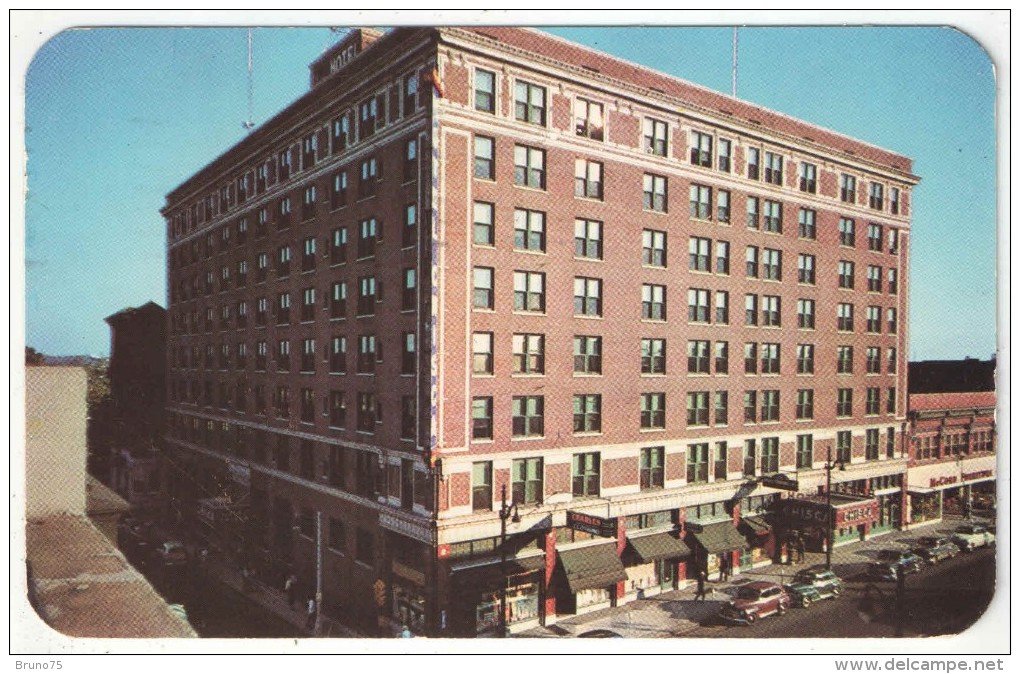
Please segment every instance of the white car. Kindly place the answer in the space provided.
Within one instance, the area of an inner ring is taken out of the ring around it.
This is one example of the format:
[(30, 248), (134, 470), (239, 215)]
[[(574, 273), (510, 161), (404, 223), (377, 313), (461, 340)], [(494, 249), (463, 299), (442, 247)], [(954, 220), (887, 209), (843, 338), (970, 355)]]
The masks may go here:
[(952, 536), (953, 542), (957, 544), (963, 551), (968, 552), (980, 547), (984, 547), (992, 544), (996, 537), (982, 525), (972, 524), (958, 526)]

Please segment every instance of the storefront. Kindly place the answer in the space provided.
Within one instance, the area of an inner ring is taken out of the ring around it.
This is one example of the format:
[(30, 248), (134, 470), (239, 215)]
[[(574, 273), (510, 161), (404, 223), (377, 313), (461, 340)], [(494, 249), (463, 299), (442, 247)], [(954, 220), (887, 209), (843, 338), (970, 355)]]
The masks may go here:
[(740, 552), (739, 567), (743, 570), (771, 563), (771, 555), (772, 527), (768, 519), (769, 515), (754, 515), (741, 518), (738, 529), (743, 535), (746, 543)]
[(781, 516), (787, 533), (796, 531), (801, 536), (808, 551), (825, 551), (831, 534), (833, 548), (848, 542), (863, 540), (869, 535), (871, 527), (879, 520), (879, 504), (876, 498), (865, 498), (833, 493), (830, 499), (823, 495), (810, 497), (803, 497), (781, 501)]
[(965, 516), (981, 506), (988, 507), (994, 503), (996, 473), (994, 453), (976, 456), (962, 456), (909, 468), (907, 489), (909, 500), (910, 523), (914, 524), (937, 521), (947, 514)]
[(639, 598), (652, 596), (675, 588), (677, 561), (690, 558), (691, 552), (687, 545), (673, 534), (664, 533), (637, 534), (628, 537), (628, 544), (624, 557), (627, 579), (626, 592)]
[(506, 588), (506, 625), (508, 630), (513, 631), (530, 628), (538, 625), (542, 603), (542, 572), (545, 568), (545, 554), (508, 559), (504, 568), (500, 561), (479, 566), (453, 567), (453, 588), (456, 605), (461, 608), (455, 612), (454, 619), (461, 627), (460, 632), (472, 633), (479, 636), (496, 634), (499, 623), (499, 610), (502, 588)]
[(396, 560), (392, 560), (392, 598), (391, 617), (399, 628), (407, 627), (412, 633), (420, 635), (425, 634), (426, 629), (425, 618), (425, 577), (423, 573)]
[(560, 578), (555, 582), (559, 590), (557, 597), (557, 612), (581, 614), (614, 605), (616, 600), (616, 584), (628, 581), (628, 575), (616, 551), (616, 542), (611, 543), (602, 543), (558, 551)]
[(727, 558), (732, 564), (734, 552), (743, 550), (747, 545), (746, 541), (731, 521), (727, 520), (706, 524), (688, 521), (686, 527), (693, 538), (695, 544), (694, 549), (697, 568), (705, 570), (707, 576), (711, 579), (719, 577), (722, 570), (722, 562)]

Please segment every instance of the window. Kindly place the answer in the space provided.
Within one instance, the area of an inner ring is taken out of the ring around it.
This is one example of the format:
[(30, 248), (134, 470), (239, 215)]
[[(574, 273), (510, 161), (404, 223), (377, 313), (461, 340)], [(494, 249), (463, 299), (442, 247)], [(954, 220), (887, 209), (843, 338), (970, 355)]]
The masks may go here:
[(887, 285), (889, 294), (896, 295), (898, 291), (898, 273), (896, 268), (889, 268), (887, 275)]
[(726, 172), (730, 172), (731, 166), (731, 148), (732, 144), (730, 140), (723, 139), (719, 139), (718, 143), (717, 162), (718, 171)]
[(593, 278), (575, 277), (574, 282), (574, 314), (582, 316), (602, 316), (602, 280)]
[(884, 187), (881, 183), (871, 182), (869, 188), (869, 207), (872, 209), (882, 211), (884, 204)]
[(405, 208), (405, 221), (402, 230), (401, 245), (405, 248), (414, 246), (417, 240), (417, 208), (415, 204), (408, 204)]
[(747, 390), (744, 394), (744, 423), (755, 423), (757, 420), (757, 392), (752, 390)]
[(645, 284), (642, 287), (642, 319), (647, 320), (666, 320), (666, 287), (661, 285)]
[(598, 496), (600, 492), (600, 455), (597, 451), (572, 455), (572, 495), (577, 496)]
[(256, 355), (255, 368), (259, 371), (264, 371), (266, 368), (268, 357), (268, 343), (264, 340), (259, 340), (256, 344)]
[(315, 339), (302, 339), (302, 349), (300, 369), (301, 372), (314, 372), (315, 368), (315, 358), (316, 354), (315, 345)]
[(745, 297), (745, 325), (750, 326), (758, 325), (758, 312), (757, 308), (758, 300), (757, 296), (753, 294), (747, 294)]
[(346, 410), (345, 397), (343, 392), (334, 390), (330, 392), (329, 407), (330, 420), (329, 425), (336, 428), (346, 428)]
[(523, 81), (516, 81), (515, 86), (514, 114), (516, 120), (532, 124), (544, 126), (546, 122), (546, 88)]
[(474, 177), (482, 179), (495, 180), (495, 142), (493, 138), (481, 136), (475, 136), (474, 141)]
[(751, 147), (753, 148), (748, 148), (747, 169), (749, 179), (754, 180), (758, 180), (760, 176), (760, 149)]
[(284, 324), (289, 323), (290, 299), (289, 293), (280, 293), (278, 296), (277, 317), (277, 324)]
[(871, 222), (868, 226), (868, 249), (871, 251), (882, 252), (883, 246), (883, 239), (882, 226)]
[(665, 393), (643, 393), (640, 399), (640, 425), (642, 429), (665, 429)]
[(816, 212), (810, 209), (800, 208), (798, 218), (798, 237), (813, 240), (816, 238)]
[(494, 309), (494, 304), (493, 281), (494, 269), (486, 267), (475, 267), (473, 270), (473, 307), (476, 309)]
[(716, 291), (715, 296), (715, 319), (716, 323), (723, 325), (729, 324), (729, 295), (728, 291)]
[(286, 386), (278, 386), (276, 390), (275, 401), (276, 405), (277, 415), (280, 418), (289, 418), (290, 412), (290, 389)]
[(414, 310), (417, 301), (416, 286), (416, 270), (413, 268), (406, 268), (403, 272), (403, 286), (401, 302), (401, 308), (403, 311)]
[(524, 186), (539, 189), (545, 189), (545, 151), (541, 149), (517, 145), (514, 150), (515, 165), (514, 176), (515, 185)]
[[(350, 113), (346, 113), (334, 119), (331, 126), (332, 146), (332, 152), (335, 153), (339, 152), (350, 146), (352, 143), (350, 120)], [(263, 182), (260, 191), (265, 189)]]
[(764, 178), (765, 182), (781, 186), (783, 183), (783, 157), (775, 153), (766, 151), (764, 154)]
[(774, 233), (782, 233), (782, 226), (783, 222), (782, 213), (782, 203), (770, 200), (764, 200), (763, 205), (763, 231)]
[(899, 244), (899, 233), (897, 229), (890, 227), (888, 230), (888, 252), (891, 254), (897, 254), (899, 249), (898, 242)]
[(540, 504), (543, 500), (543, 460), (539, 458), (514, 459), (511, 468), (511, 484), (512, 502), (516, 504)]
[(840, 260), (838, 263), (838, 287), (844, 289), (854, 289), (854, 263), (850, 261)]
[(376, 335), (361, 335), (359, 338), (359, 346), (357, 368), (357, 372), (363, 374), (369, 374), (375, 372), (377, 360), (381, 360), (381, 350), (377, 352), (378, 345)]
[(866, 352), (866, 371), (870, 374), (879, 374), (881, 371), (881, 353), (879, 347), (867, 347)]
[(692, 322), (709, 323), (709, 291), (705, 289), (695, 289), (693, 288), (688, 290), (688, 298), (689, 310), (688, 319)]
[(359, 138), (363, 139), (372, 135), (375, 131), (377, 126), (378, 108), (378, 99), (374, 97), (361, 103), (359, 107)]
[(835, 461), (847, 464), (851, 462), (851, 458), (852, 436), (851, 431), (838, 431), (836, 435), (836, 452)]
[(316, 257), (316, 239), (313, 237), (309, 237), (303, 240), (302, 271), (310, 271), (315, 269)]
[(780, 345), (777, 343), (762, 343), (760, 346), (761, 360), (761, 374), (780, 374), (781, 365), (780, 350)]
[(593, 336), (575, 336), (573, 340), (574, 366), (574, 373), (587, 374), (601, 374), (601, 337)]
[(381, 179), (381, 174), (379, 162), (374, 158), (370, 158), (361, 162), (360, 169), (360, 180), (358, 188), (359, 197), (367, 197), (375, 194), (377, 184)]
[(476, 332), (472, 334), (472, 374), (479, 375), (489, 375), (493, 374), (493, 334), (489, 332)]
[(729, 255), (730, 245), (728, 241), (718, 240), (715, 245), (716, 247), (716, 273), (728, 275), (730, 266), (729, 263)]
[(765, 327), (781, 327), (781, 302), (780, 297), (766, 295), (761, 297), (761, 325)]
[(278, 248), (278, 256), (277, 275), (282, 278), (290, 274), (290, 269), (291, 251), (290, 246), (285, 245)]
[(512, 437), (541, 437), (544, 433), (544, 396), (517, 396), (512, 398)]
[(714, 425), (724, 425), (728, 424), (728, 391), (716, 391), (714, 395)]
[(316, 204), (316, 186), (313, 184), (308, 186), (304, 189), (301, 213), (301, 220), (307, 220), (315, 216)]
[(641, 448), (639, 456), (639, 485), (641, 490), (659, 489), (664, 488), (664, 446)]
[(813, 436), (810, 434), (805, 434), (801, 435), (797, 435), (796, 444), (796, 467), (799, 469), (808, 469), (812, 468), (813, 460)]
[(807, 162), (801, 162), (800, 167), (800, 174), (799, 187), (801, 191), (813, 194), (816, 193), (817, 185), (816, 181), (817, 175), (817, 166)]
[(412, 181), (417, 178), (418, 164), (418, 142), (416, 138), (412, 138), (405, 141), (404, 148), (403, 177), (403, 181)]
[(778, 472), (779, 468), (779, 437), (762, 438), (761, 445), (761, 466), (762, 474), (773, 474)]
[(887, 373), (892, 374), (897, 373), (897, 350), (894, 346), (887, 349)]
[(575, 131), (576, 135), (599, 141), (604, 140), (604, 125), (603, 104), (577, 97), (574, 104), (574, 111)]
[(756, 374), (758, 365), (757, 362), (757, 344), (752, 342), (745, 343), (744, 355), (745, 361), (744, 374)]
[(364, 392), (358, 392), (358, 399), (357, 426), (358, 431), (374, 433), (375, 424), (381, 420), (381, 409), (378, 404), (375, 394)]
[(346, 227), (341, 227), (333, 229), (330, 241), (330, 262), (332, 265), (339, 264), (346, 261), (347, 249), (347, 231)]
[(881, 334), (881, 307), (877, 306), (868, 306), (866, 310), (866, 330), (868, 333)]
[(267, 277), (269, 265), (269, 258), (267, 253), (263, 252), (259, 252), (257, 255), (256, 276), (256, 281), (261, 282), (265, 281)]
[(766, 248), (762, 250), (762, 278), (769, 280), (781, 280), (782, 276), (782, 272), (781, 251), (773, 249)]
[(642, 264), (650, 266), (663, 267), (667, 266), (666, 248), (667, 236), (665, 232), (645, 229), (642, 233), (642, 243), (643, 247)]
[(728, 373), (728, 342), (722, 341), (717, 341), (714, 346), (715, 354), (715, 370), (716, 374), (724, 374)]
[(797, 305), (798, 319), (798, 328), (805, 329), (814, 329), (815, 325), (815, 300), (805, 299), (798, 299)]
[(688, 340), (688, 363), (687, 370), (689, 374), (710, 374), (710, 355), (709, 346), (710, 342), (706, 340)]
[(494, 204), (485, 202), (474, 202), (473, 244), (491, 246), (495, 244), (494, 233)]
[(687, 468), (686, 479), (687, 483), (704, 483), (708, 481), (708, 471), (709, 463), (708, 451), (709, 447), (708, 443), (688, 444), (686, 458)]
[(603, 196), (603, 163), (580, 159), (576, 159), (575, 164), (575, 196), (601, 200)]
[(358, 301), (357, 312), (358, 316), (374, 314), (376, 302), (382, 298), (381, 287), (373, 276), (360, 277), (360, 289)]
[(814, 344), (799, 344), (797, 354), (797, 370), (798, 374), (814, 374)]
[(651, 174), (645, 174), (643, 178), (644, 208), (648, 210), (652, 210), (660, 212), (666, 212), (668, 208), (667, 179), (662, 176)]
[(717, 190), (717, 218), (720, 223), (730, 223), (730, 192), (725, 190)]
[(844, 374), (853, 374), (853, 347), (848, 345), (841, 345), (837, 347), (837, 373)]
[(514, 209), (514, 249), (541, 252), (545, 251), (545, 212), (520, 209)]
[(575, 222), (575, 255), (582, 258), (597, 259), (602, 259), (602, 222), (578, 218)]
[(743, 474), (746, 478), (755, 476), (757, 463), (756, 458), (756, 442), (753, 438), (744, 441), (743, 458)]
[(574, 433), (596, 433), (601, 432), (601, 396), (597, 394), (581, 394), (573, 396), (573, 427)]
[(837, 329), (841, 331), (853, 332), (853, 305), (848, 303), (839, 303), (837, 306)]
[(689, 238), (689, 268), (694, 271), (698, 271), (711, 272), (710, 258), (711, 254), (711, 240), (706, 238), (694, 237)]
[(668, 127), (666, 123), (661, 121), (650, 118), (645, 118), (643, 122), (644, 144), (645, 151), (651, 154), (662, 156), (667, 156), (668, 140)]
[(514, 374), (544, 374), (544, 335), (538, 334), (514, 334), (512, 338), (513, 370)]
[(854, 220), (847, 218), (840, 218), (838, 228), (840, 245), (852, 247), (855, 245), (855, 225)]
[(745, 256), (746, 264), (746, 276), (749, 278), (757, 278), (759, 274), (759, 264), (758, 260), (759, 254), (759, 249), (754, 246), (747, 246)]
[(277, 156), (277, 173), (278, 181), (283, 181), (289, 179), (292, 171), (292, 153), (290, 148), (279, 152)]
[(379, 224), (375, 218), (370, 218), (361, 221), (359, 224), (359, 237), (357, 247), (357, 252), (359, 259), (374, 256), (376, 247), (377, 240), (382, 238)]
[(799, 389), (797, 393), (796, 414), (796, 418), (800, 420), (813, 419), (813, 411), (814, 393), (813, 389)]
[(330, 314), (331, 318), (344, 318), (346, 314), (347, 286), (346, 282), (334, 282), (331, 287), (330, 304)]
[(867, 283), (869, 292), (881, 292), (882, 288), (882, 268), (878, 266), (868, 265), (867, 270)]
[(879, 429), (866, 429), (865, 434), (865, 460), (877, 460), (879, 453)]
[(761, 393), (761, 421), (779, 421), (779, 408), (780, 390), (763, 390)]
[(865, 415), (877, 415), (880, 413), (881, 399), (881, 389), (878, 387), (868, 387), (866, 390), (866, 398)]
[(712, 191), (710, 187), (695, 184), (691, 184), (690, 189), (690, 205), (689, 214), (691, 218), (708, 220), (711, 219), (712, 211)]
[(489, 71), (478, 69), (475, 70), (474, 87), (475, 94), (474, 99), (474, 106), (476, 110), (495, 114), (495, 74)]
[(346, 337), (340, 336), (333, 336), (330, 342), (328, 356), (329, 354), (329, 365), (330, 373), (341, 373), (346, 371)]
[(666, 374), (666, 343), (665, 339), (651, 338), (641, 339), (641, 374)]
[(836, 415), (842, 417), (852, 416), (852, 412), (853, 392), (852, 388), (841, 388), (837, 390), (837, 398)]
[(749, 196), (747, 199), (747, 225), (748, 229), (759, 230), (759, 198)]
[(690, 140), (690, 162), (694, 165), (711, 168), (712, 164), (712, 152), (713, 136), (692, 130)]
[(493, 426), (492, 413), (493, 401), (491, 397), (476, 397), (472, 399), (472, 440), (488, 439), (492, 439), (493, 435)]
[(887, 390), (887, 401), (886, 410), (887, 414), (895, 414), (896, 410), (896, 391), (895, 387), (889, 387)]
[(492, 461), (490, 461), (472, 463), (472, 509), (475, 511), (484, 511), (492, 509)]
[(856, 203), (856, 177), (845, 174), (841, 174), (840, 179), (840, 201), (851, 203)]

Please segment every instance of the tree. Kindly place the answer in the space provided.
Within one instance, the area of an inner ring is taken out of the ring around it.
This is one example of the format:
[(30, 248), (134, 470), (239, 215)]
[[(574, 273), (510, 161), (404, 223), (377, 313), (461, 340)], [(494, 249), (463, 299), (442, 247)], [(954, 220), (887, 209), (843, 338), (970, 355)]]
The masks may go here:
[(25, 356), (25, 364), (30, 366), (35, 365), (43, 365), (45, 362), (45, 356), (32, 347), (26, 345)]

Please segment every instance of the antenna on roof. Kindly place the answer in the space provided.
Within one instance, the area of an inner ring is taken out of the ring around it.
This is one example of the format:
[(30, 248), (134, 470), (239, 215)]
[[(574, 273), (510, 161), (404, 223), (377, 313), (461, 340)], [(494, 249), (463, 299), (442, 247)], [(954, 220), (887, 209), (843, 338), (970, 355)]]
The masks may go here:
[(253, 129), (255, 125), (253, 121), (253, 60), (252, 37), (252, 29), (248, 27), (247, 36), (247, 53), (248, 57), (247, 62), (247, 119), (241, 124), (245, 129), (249, 131)]
[(736, 99), (737, 93), (737, 78), (738, 56), (738, 29), (735, 25), (733, 28), (733, 36), (732, 59), (733, 63), (732, 72), (732, 96)]

